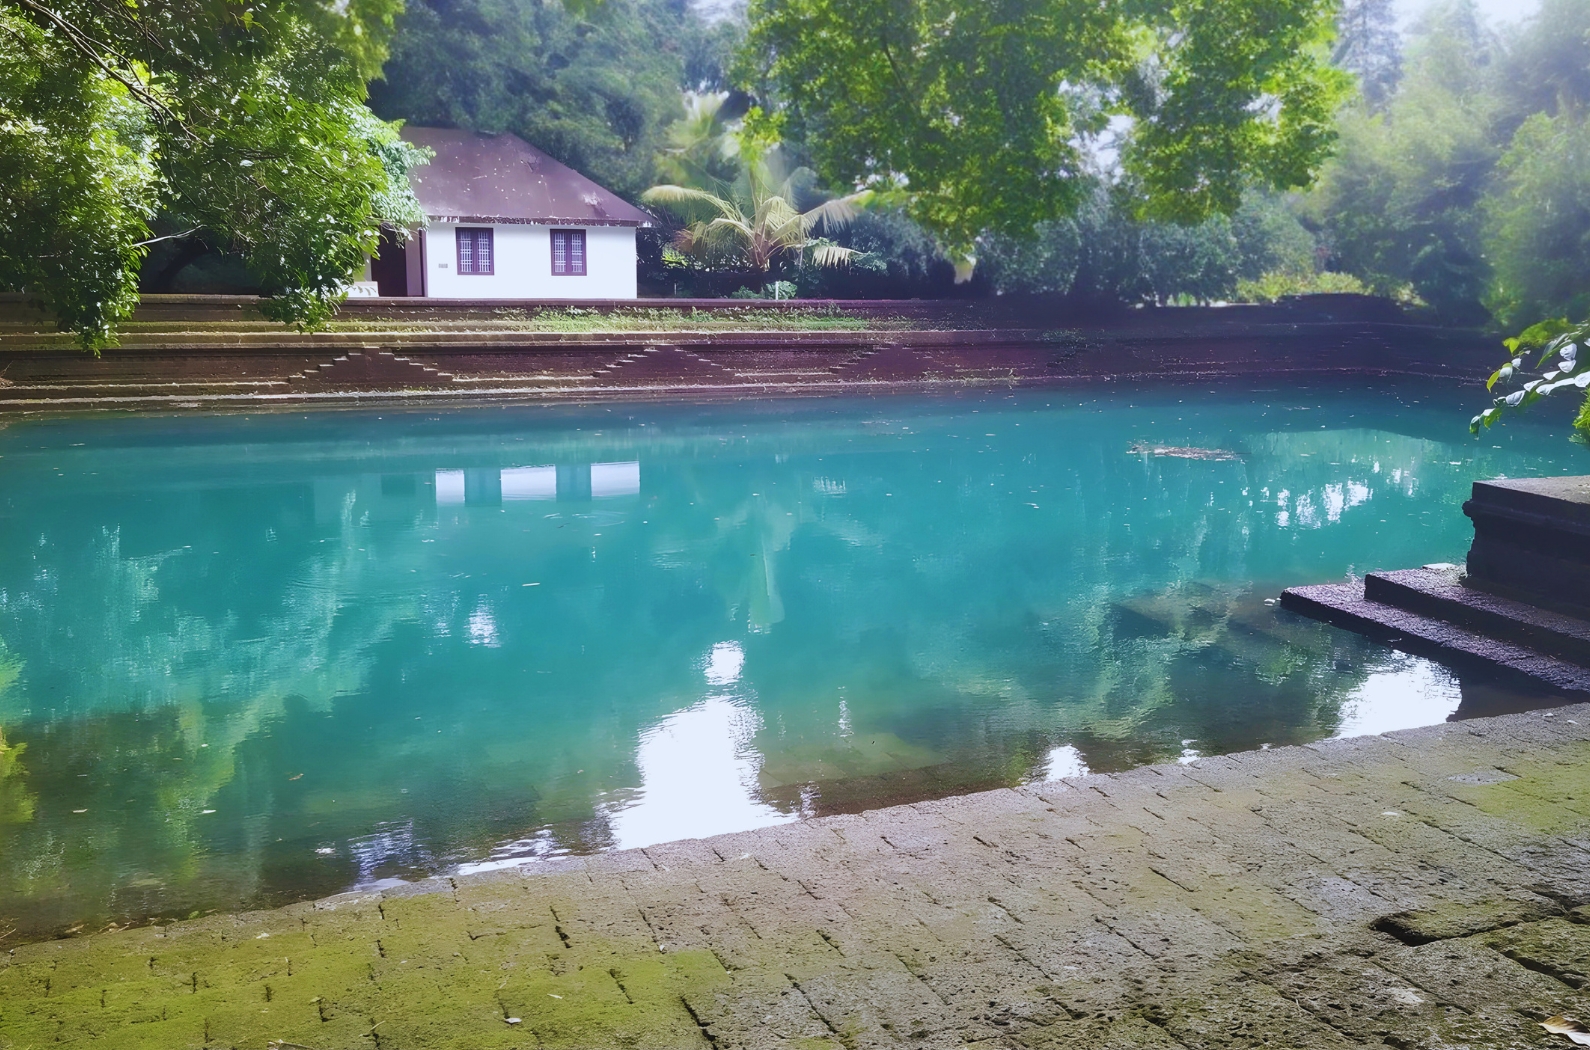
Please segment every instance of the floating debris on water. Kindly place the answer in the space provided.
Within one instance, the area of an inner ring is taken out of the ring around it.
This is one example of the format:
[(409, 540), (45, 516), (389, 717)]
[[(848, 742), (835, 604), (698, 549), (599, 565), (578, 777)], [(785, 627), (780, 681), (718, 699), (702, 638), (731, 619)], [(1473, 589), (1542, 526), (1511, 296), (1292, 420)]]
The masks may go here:
[(1226, 461), (1239, 460), (1243, 458), (1241, 454), (1231, 450), (1181, 446), (1163, 446), (1139, 442), (1130, 445), (1127, 452), (1134, 454), (1197, 460)]

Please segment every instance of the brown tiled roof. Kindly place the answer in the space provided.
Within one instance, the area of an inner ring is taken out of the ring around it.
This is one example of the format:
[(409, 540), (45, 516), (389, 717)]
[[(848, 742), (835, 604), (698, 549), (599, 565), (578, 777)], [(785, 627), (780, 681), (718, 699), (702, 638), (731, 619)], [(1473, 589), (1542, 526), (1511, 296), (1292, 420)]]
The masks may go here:
[(406, 141), (434, 150), (434, 159), (411, 172), (410, 179), (417, 198), (427, 216), (440, 221), (509, 223), (564, 223), (580, 225), (651, 226), (652, 217), (512, 134), (489, 135), (465, 130), (405, 127), (401, 134)]

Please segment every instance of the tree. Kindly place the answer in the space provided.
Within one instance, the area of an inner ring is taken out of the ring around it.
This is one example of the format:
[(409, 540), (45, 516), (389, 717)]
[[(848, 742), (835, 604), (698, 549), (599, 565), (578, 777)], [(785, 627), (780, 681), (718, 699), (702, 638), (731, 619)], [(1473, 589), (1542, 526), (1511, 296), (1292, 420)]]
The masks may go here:
[(90, 349), (112, 343), (115, 327), (136, 305), (137, 268), (159, 213), (185, 234), (200, 231), (240, 252), (272, 297), (267, 315), (310, 325), (326, 318), (340, 300), (347, 282), (375, 245), (381, 221), (404, 225), (418, 215), (405, 174), (421, 158), (363, 107), (364, 79), (378, 67), (397, 0), (356, 0), (333, 6), (313, 0), (259, 0), (245, 7), (217, 0), (165, 0), (153, 5), (114, 0), (0, 0), (0, 284), (30, 292)]
[(656, 162), (656, 170), (662, 182), (720, 192), (726, 191), (738, 177), (742, 161), (740, 131), (745, 109), (742, 98), (736, 98), (727, 92), (713, 93), (686, 92), (684, 98), (684, 115), (665, 128), (664, 147)]
[(872, 299), (945, 298), (955, 293), (956, 268), (933, 237), (896, 206), (869, 205), (841, 231), (831, 234), (836, 242), (856, 252), (844, 268), (820, 267), (804, 261), (793, 276), (800, 298), (857, 298)]
[(961, 253), (985, 230), (1023, 237), (1039, 222), (1072, 214), (1093, 192), (1087, 160), (1118, 132), (1121, 173), (1140, 210), (1156, 218), (1193, 222), (1236, 208), (1248, 186), (1301, 187), (1309, 183), (1333, 142), (1333, 113), (1347, 90), (1347, 77), (1329, 65), (1332, 0), (1202, 0), (1099, 3), (1094, 0), (753, 0), (742, 73), (770, 107), (752, 123), (805, 143), (821, 176), (832, 185), (908, 190), (910, 213)]
[(849, 223), (867, 196), (866, 192), (825, 200), (802, 209), (801, 198), (813, 196), (805, 168), (784, 175), (778, 160), (755, 152), (743, 159), (739, 175), (725, 193), (674, 184), (655, 185), (642, 195), (645, 201), (668, 208), (687, 222), (673, 238), (676, 249), (703, 267), (743, 273), (760, 283), (768, 278), (777, 264), (807, 260), (819, 267), (846, 266), (856, 252), (814, 236), (818, 231), (836, 231)]
[(1338, 21), (1338, 37), (1333, 50), (1333, 61), (1339, 67), (1355, 75), (1363, 97), (1371, 110), (1381, 110), (1395, 91), (1401, 75), (1402, 60), (1400, 35), (1396, 27), (1396, 14), (1393, 0), (1345, 0)]
[(1481, 205), (1506, 142), (1497, 138), (1498, 96), (1493, 86), (1498, 44), (1486, 30), (1470, 0), (1460, 0), (1429, 12), (1410, 46), (1405, 77), (1382, 113), (1355, 106), (1341, 114), (1339, 153), (1326, 168), (1312, 204), (1335, 255), (1335, 266), (1357, 277), (1380, 294), (1397, 296), (1409, 287), (1447, 319), (1469, 323), (1487, 317), (1482, 304), (1489, 275), (1482, 238)]
[(1495, 90), (1500, 98), (1498, 130), (1503, 137), (1510, 137), (1529, 116), (1540, 112), (1555, 116), (1563, 109), (1582, 109), (1590, 105), (1590, 66), (1585, 57), (1585, 42), (1590, 36), (1590, 0), (1542, 0), (1536, 15), (1511, 37), (1496, 63)]
[(1276, 272), (1312, 275), (1316, 268), (1317, 242), (1280, 198), (1256, 192), (1248, 194), (1234, 216), (1215, 215), (1196, 225), (1138, 220), (1131, 212), (1130, 203), (1102, 188), (1071, 217), (1040, 224), (1031, 238), (985, 237), (979, 244), (980, 265), (996, 291), (1010, 293), (1059, 293), (1095, 306), (1217, 301), (1233, 297), (1241, 283)]
[(1590, 178), (1590, 125), (1580, 113), (1564, 111), (1553, 117), (1538, 112), (1523, 123), (1499, 163), (1496, 184), (1485, 203), (1485, 239), (1492, 275), (1485, 302), (1498, 322), (1517, 329), (1554, 317), (1583, 317), (1590, 313)]
[(383, 117), (424, 125), (460, 127), (491, 133), (511, 132), (621, 195), (633, 197), (655, 182), (654, 162), (665, 145), (664, 130), (677, 117), (681, 89), (715, 89), (727, 60), (720, 50), (734, 45), (734, 32), (706, 25), (683, 0), (612, 0), (567, 5), (536, 0), (412, 0), (398, 23), (391, 54), (380, 79), (371, 85), (372, 108)]

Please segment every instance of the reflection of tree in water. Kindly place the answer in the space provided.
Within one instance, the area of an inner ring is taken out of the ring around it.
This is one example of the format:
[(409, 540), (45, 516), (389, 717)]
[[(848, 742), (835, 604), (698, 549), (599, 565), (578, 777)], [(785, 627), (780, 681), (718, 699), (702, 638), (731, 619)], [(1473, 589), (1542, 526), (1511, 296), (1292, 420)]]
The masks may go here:
[(1100, 709), (1095, 717), (1081, 717), (1067, 740), (1080, 749), (1092, 769), (1113, 770), (1190, 754), (1211, 754), (1312, 741), (1335, 732), (1342, 722), (1342, 702), (1366, 680), (1380, 654), (1367, 642), (1281, 611), (1253, 591), (1188, 582), (1160, 592), (1125, 599), (1114, 606), (1107, 634), (1113, 672), (1094, 701)]
[[(25, 781), (26, 773), (21, 761), (26, 745), (17, 743), (8, 745), (3, 727), (0, 723), (0, 825), (23, 824), (33, 819), (37, 801), (36, 794), (29, 790)], [(12, 688), (21, 672), (21, 663), (10, 655), (3, 642), (0, 642), (0, 700)]]
[[(869, 561), (813, 558), (818, 533), (805, 529), (792, 552), (825, 565), (823, 584), (840, 602), (787, 586), (783, 645), (751, 640), (747, 667), (768, 726), (760, 738), (763, 796), (827, 811), (1042, 776), (1049, 749), (1069, 743), (1097, 770), (1174, 759), (1190, 749), (1207, 753), (1320, 738), (1336, 730), (1342, 702), (1364, 679), (1375, 647), (1264, 605), (1264, 591), (1241, 582), (1263, 572), (1288, 583), (1334, 576), (1362, 550), (1384, 557), (1428, 558), (1434, 536), (1414, 533), (1392, 541), (1375, 534), (1380, 518), (1417, 494), (1419, 477), (1449, 466), (1435, 442), (1366, 430), (1264, 434), (1232, 443), (1248, 452), (1242, 462), (1197, 462), (1120, 454), (1125, 442), (1070, 440), (1025, 470), (1026, 491), (1018, 494), (995, 461), (968, 462), (976, 449), (932, 449), (891, 467), (887, 488), (910, 503), (931, 508), (904, 527), (882, 526), (869, 514)], [(816, 521), (867, 488), (852, 474), (842, 499), (815, 499), (804, 515)], [(809, 491), (828, 494), (844, 484), (814, 476)], [(824, 625), (824, 639), (789, 639), (816, 622)], [(1034, 530), (1025, 516), (1042, 509), (1044, 529)], [(836, 731), (840, 698), (851, 732)], [(803, 666), (797, 654), (815, 652), (825, 659)], [(945, 477), (958, 483), (946, 498)]]
[[(217, 850), (216, 796), (238, 779), (238, 747), (280, 720), (294, 697), (308, 697), (324, 713), (335, 696), (358, 686), (367, 664), (343, 639), (380, 640), (408, 612), (404, 602), (364, 602), (345, 608), (342, 595), (357, 593), (373, 562), (350, 543), (337, 542), (356, 503), (318, 525), (304, 491), (267, 492), (246, 501), (233, 490), (157, 493), (157, 510), (127, 515), (125, 507), (55, 515), (40, 547), (50, 568), (27, 587), (10, 587), (13, 607), (28, 610), (11, 629), (32, 651), (67, 655), (33, 662), (26, 687), (0, 698), (0, 712), (34, 738), (34, 781), (46, 801), (45, 818), (0, 836), (0, 914), (23, 914), (31, 925), (49, 930), (81, 917), (158, 914), (194, 901), (213, 905), (251, 898), (259, 889), (265, 828), (256, 821), (229, 850)], [(121, 509), (125, 528), (73, 528), (73, 524), (115, 519)], [(381, 552), (400, 566), (412, 564), (399, 549)], [(291, 552), (316, 532), (309, 557)], [(193, 542), (170, 548), (173, 535)], [(74, 659), (87, 646), (92, 659)]]

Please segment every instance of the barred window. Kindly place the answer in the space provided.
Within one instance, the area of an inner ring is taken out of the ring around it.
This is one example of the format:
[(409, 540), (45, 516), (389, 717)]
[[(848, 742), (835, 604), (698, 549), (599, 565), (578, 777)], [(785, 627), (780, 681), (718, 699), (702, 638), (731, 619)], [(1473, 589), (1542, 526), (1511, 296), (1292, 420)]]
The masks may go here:
[(469, 275), (493, 275), (494, 269), (493, 233), (492, 228), (459, 228), (456, 232), (457, 256), (457, 273)]
[(586, 275), (586, 230), (552, 230), (551, 235), (551, 245), (552, 259), (551, 271), (553, 275)]

